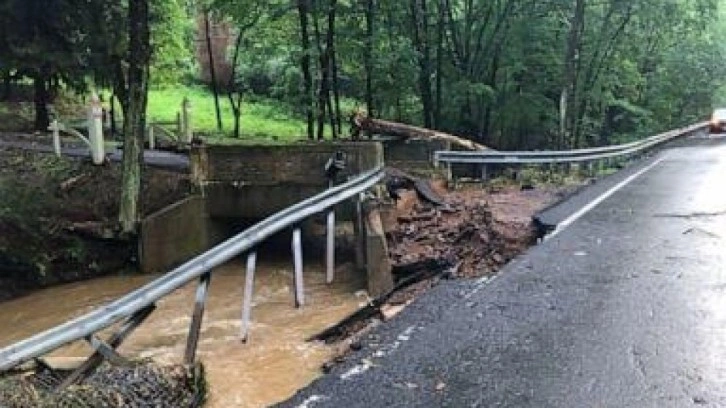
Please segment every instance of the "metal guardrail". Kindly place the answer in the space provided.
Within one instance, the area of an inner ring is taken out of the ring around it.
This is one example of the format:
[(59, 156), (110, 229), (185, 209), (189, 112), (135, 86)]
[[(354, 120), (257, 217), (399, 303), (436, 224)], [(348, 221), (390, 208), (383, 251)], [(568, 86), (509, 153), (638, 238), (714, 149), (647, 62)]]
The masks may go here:
[[(23, 363), (42, 356), (74, 341), (85, 340), (92, 344), (101, 345), (79, 370), (85, 369), (92, 370), (105, 358), (118, 357), (114, 350), (131, 330), (150, 314), (158, 300), (194, 280), (201, 279), (197, 291), (197, 306), (194, 312), (187, 345), (186, 360), (193, 360), (196, 347), (196, 339), (201, 321), (211, 270), (241, 254), (248, 253), (248, 274), (250, 263), (254, 272), (255, 248), (269, 237), (291, 226), (295, 226), (308, 217), (331, 209), (336, 205), (361, 194), (375, 185), (383, 178), (383, 167), (379, 166), (356, 177), (343, 184), (334, 187), (274, 214), (246, 230), (229, 239), (140, 288), (116, 300), (89, 313), (9, 346), (0, 349), (0, 371), (6, 371)], [(111, 337), (107, 345), (100, 341), (94, 334), (122, 321), (123, 327)], [(300, 239), (300, 227), (294, 227), (293, 244)], [(301, 246), (294, 253), (302, 259)], [(84, 375), (81, 371), (77, 376), (71, 376), (75, 381)], [(301, 265), (300, 270), (296, 267), (296, 276), (302, 277)]]
[(652, 136), (638, 141), (612, 146), (560, 151), (435, 151), (435, 161), (439, 163), (458, 164), (539, 164), (585, 162), (639, 153), (653, 147), (671, 140), (703, 129), (709, 125), (706, 121), (697, 124)]

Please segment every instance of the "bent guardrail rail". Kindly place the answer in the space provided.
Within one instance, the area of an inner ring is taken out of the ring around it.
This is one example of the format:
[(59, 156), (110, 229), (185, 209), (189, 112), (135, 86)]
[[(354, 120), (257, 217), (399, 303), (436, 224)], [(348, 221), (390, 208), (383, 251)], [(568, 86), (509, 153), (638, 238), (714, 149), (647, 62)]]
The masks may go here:
[[(23, 363), (42, 356), (74, 341), (86, 339), (94, 348), (96, 352), (58, 387), (62, 388), (78, 381), (84, 377), (105, 359), (113, 361), (121, 358), (115, 350), (129, 333), (152, 312), (158, 300), (195, 279), (199, 279), (196, 303), (188, 338), (184, 362), (190, 363), (194, 361), (197, 340), (212, 269), (244, 253), (248, 254), (247, 282), (253, 277), (256, 255), (255, 248), (269, 237), (289, 227), (293, 226), (293, 244), (300, 241), (299, 223), (309, 217), (327, 210), (332, 212), (335, 205), (360, 195), (378, 183), (383, 177), (383, 167), (379, 166), (352, 179), (272, 215), (244, 231), (188, 261), (170, 272), (118, 299), (91, 312), (4, 348), (0, 349), (0, 372), (9, 370)], [(98, 332), (120, 322), (123, 326), (105, 342), (95, 336)], [(302, 265), (296, 263), (296, 281), (302, 278)], [(293, 246), (296, 258), (302, 259), (301, 247)], [(249, 305), (245, 303), (244, 315), (249, 318)], [(301, 291), (301, 282), (296, 282), (296, 292)]]
[(638, 141), (617, 145), (601, 147), (560, 151), (438, 151), (434, 154), (436, 163), (457, 164), (539, 164), (585, 162), (639, 153), (653, 147), (671, 140), (703, 129), (707, 127), (707, 121), (656, 135)]

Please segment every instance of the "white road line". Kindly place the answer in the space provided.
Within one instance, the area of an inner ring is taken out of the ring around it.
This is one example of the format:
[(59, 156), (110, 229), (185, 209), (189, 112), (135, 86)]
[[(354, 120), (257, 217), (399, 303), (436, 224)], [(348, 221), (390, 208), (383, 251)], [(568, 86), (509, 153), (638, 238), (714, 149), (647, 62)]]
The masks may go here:
[(543, 241), (550, 239), (557, 235), (573, 223), (591, 210), (599, 204), (625, 186), (663, 161), (666, 157), (665, 156), (658, 159), (649, 165), (628, 177), (608, 190), (557, 225), (557, 227), (549, 234), (544, 237)]
[(295, 408), (309, 408), (314, 404), (329, 399), (329, 397), (325, 396), (317, 395), (313, 395), (309, 397), (299, 405)]

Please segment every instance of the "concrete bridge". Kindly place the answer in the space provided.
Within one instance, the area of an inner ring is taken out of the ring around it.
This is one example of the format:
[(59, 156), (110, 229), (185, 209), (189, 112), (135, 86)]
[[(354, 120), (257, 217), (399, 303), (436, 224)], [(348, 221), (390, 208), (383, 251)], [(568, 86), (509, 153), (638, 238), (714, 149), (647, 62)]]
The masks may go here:
[[(142, 270), (147, 273), (162, 272), (219, 243), (240, 229), (327, 189), (332, 183), (339, 183), (357, 174), (382, 165), (385, 161), (415, 174), (431, 174), (436, 169), (432, 161), (435, 150), (444, 147), (444, 143), (420, 141), (388, 141), (384, 142), (310, 142), (279, 146), (194, 146), (190, 153), (190, 171), (194, 195), (151, 216), (143, 222), (140, 249)], [(393, 283), (391, 278), (383, 227), (373, 191), (367, 196), (336, 207), (336, 220), (343, 225), (342, 231), (352, 232), (353, 255), (360, 271), (367, 274), (369, 294), (374, 297), (391, 290)], [(308, 220), (301, 226), (305, 243), (314, 248), (322, 246), (320, 232), (325, 230), (326, 219), (319, 215)], [(342, 153), (345, 158), (345, 166), (332, 180), (324, 171), (328, 162), (335, 153)]]

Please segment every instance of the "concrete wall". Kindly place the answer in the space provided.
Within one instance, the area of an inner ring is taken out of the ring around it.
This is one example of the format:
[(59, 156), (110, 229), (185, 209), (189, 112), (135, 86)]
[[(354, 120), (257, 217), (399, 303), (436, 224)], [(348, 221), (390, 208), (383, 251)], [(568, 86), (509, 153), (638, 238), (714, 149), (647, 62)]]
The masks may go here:
[(341, 151), (346, 153), (348, 160), (347, 168), (341, 175), (341, 180), (373, 168), (383, 163), (383, 148), (378, 142), (318, 142), (276, 146), (209, 146), (195, 147), (191, 154), (193, 184), (206, 197), (208, 213), (213, 217), (262, 218), (327, 189), (324, 166), (334, 152)]
[(437, 174), (443, 175), (443, 169), (435, 166), (434, 159), (434, 153), (439, 150), (450, 150), (450, 143), (438, 140), (424, 140), (411, 139), (407, 140), (388, 140), (383, 142), (384, 150), (385, 162), (387, 166), (394, 167), (415, 176), (428, 177)]
[(199, 196), (192, 196), (161, 210), (143, 220), (141, 226), (141, 234), (139, 242), (141, 265), (142, 272), (147, 273), (166, 272), (207, 249), (208, 242), (207, 223), (207, 212), (205, 206), (205, 200)]
[[(232, 147), (210, 146), (193, 147), (191, 154), (192, 183), (199, 194), (169, 207), (143, 220), (140, 244), (142, 271), (147, 272), (164, 272), (185, 261), (224, 239), (238, 227), (234, 221), (259, 220), (329, 188), (324, 169), (326, 163), (335, 152), (342, 151), (347, 154), (347, 166), (339, 178), (339, 182), (383, 164), (383, 146), (376, 142), (325, 142), (321, 143), (304, 143), (282, 146), (240, 146)], [(360, 232), (358, 247), (370, 256), (361, 260), (368, 271), (369, 289), (374, 296), (386, 292), (392, 285), (391, 269), (388, 261), (385, 237), (378, 210), (365, 216), (368, 226)], [(354, 218), (353, 204), (347, 203), (335, 208), (338, 222)], [(313, 218), (302, 224), (308, 230), (308, 243), (313, 236)]]

